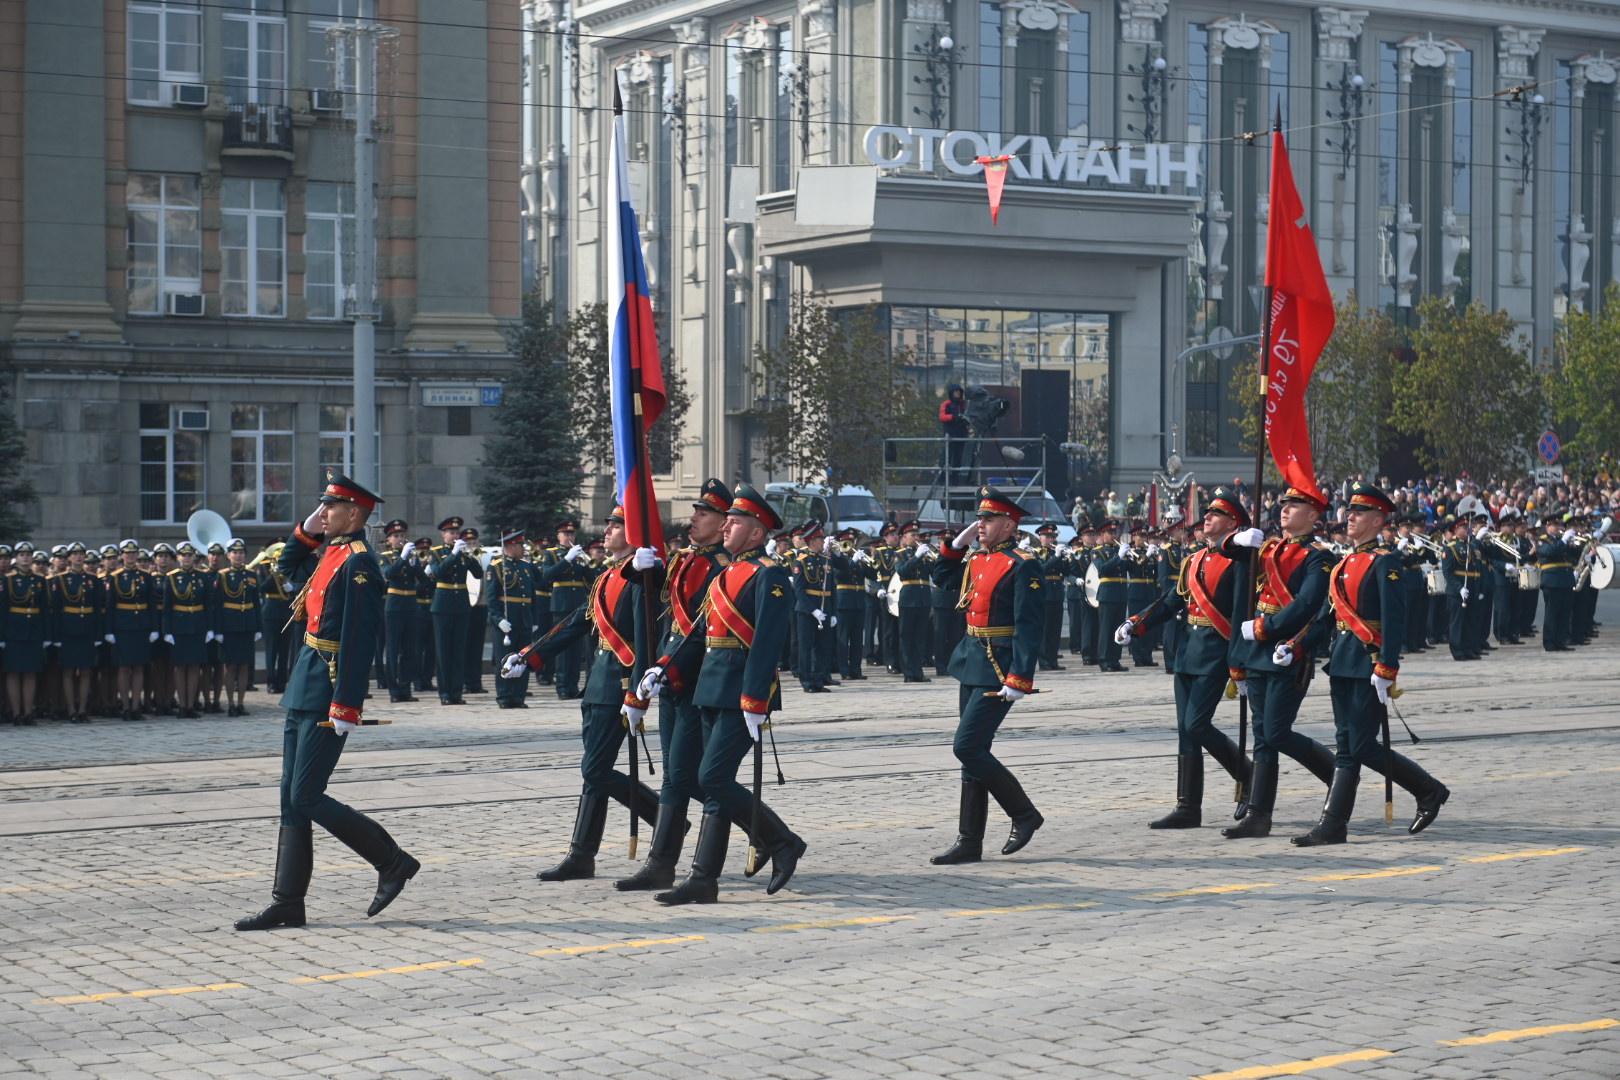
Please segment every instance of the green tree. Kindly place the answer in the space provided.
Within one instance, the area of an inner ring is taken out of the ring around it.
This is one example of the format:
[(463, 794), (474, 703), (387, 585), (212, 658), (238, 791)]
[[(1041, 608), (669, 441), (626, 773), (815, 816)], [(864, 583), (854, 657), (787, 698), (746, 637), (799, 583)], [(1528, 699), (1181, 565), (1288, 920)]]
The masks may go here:
[[(1359, 471), (1374, 472), (1391, 439), (1388, 423), (1394, 389), (1395, 353), (1402, 342), (1399, 329), (1382, 309), (1360, 307), (1353, 292), (1336, 305), (1334, 332), (1318, 360), (1306, 396), (1306, 413), (1315, 469), (1324, 478), (1340, 479)], [(1257, 352), (1250, 352), (1248, 363), (1239, 364), (1233, 374), (1232, 390), (1244, 407), (1232, 421), (1241, 434), (1244, 446), (1252, 453), (1260, 427), (1258, 408)]]
[(14, 412), (14, 404), (7, 388), (11, 379), (0, 377), (0, 538), (17, 538), (25, 535), (28, 528), (27, 512), (37, 501), (37, 496), (26, 474), (26, 444)]
[(805, 481), (867, 486), (881, 493), (885, 438), (900, 429), (928, 429), (923, 417), (931, 414), (933, 406), (920, 400), (912, 384), (898, 373), (905, 357), (890, 357), (890, 343), (872, 308), (838, 311), (819, 298), (796, 300), (787, 332), (774, 346), (757, 346), (753, 360), (755, 385), (761, 400), (751, 412), (760, 432), (765, 467)]
[(576, 505), (582, 483), (580, 441), (572, 425), (568, 385), (568, 336), (565, 328), (555, 322), (545, 301), (533, 294), (524, 300), (522, 322), (507, 335), (517, 361), (504, 386), (502, 403), (494, 417), (496, 432), (486, 440), (483, 464), (476, 484), (484, 520), (500, 527), (548, 528)]
[(1523, 470), (1543, 414), (1543, 397), (1529, 358), (1527, 343), (1515, 336), (1513, 319), (1504, 311), (1490, 312), (1477, 301), (1461, 309), (1443, 298), (1432, 296), (1420, 303), (1410, 342), (1417, 358), (1396, 371), (1391, 417), (1395, 430), (1421, 439), (1417, 454), (1425, 466), (1455, 475), (1465, 471), (1480, 477), (1511, 475)]
[(1557, 427), (1572, 458), (1595, 463), (1603, 454), (1620, 450), (1620, 283), (1610, 282), (1598, 314), (1574, 310), (1567, 315), (1554, 349), (1555, 366), (1546, 374), (1545, 382)]
[[(601, 473), (610, 476), (614, 461), (610, 399), (609, 343), (606, 305), (600, 302), (584, 304), (570, 315), (565, 328), (569, 360), (568, 379), (572, 393), (574, 430), (587, 457)], [(680, 431), (692, 401), (681, 366), (675, 362), (661, 316), (657, 324), (666, 396), (666, 409), (648, 432), (649, 453), (656, 473), (670, 472), (681, 447)]]

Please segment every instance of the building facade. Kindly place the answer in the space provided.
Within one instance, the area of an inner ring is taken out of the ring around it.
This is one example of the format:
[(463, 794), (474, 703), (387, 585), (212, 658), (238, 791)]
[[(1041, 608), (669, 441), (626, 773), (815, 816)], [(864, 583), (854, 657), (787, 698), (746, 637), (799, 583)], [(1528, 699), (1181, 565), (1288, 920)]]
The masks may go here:
[(369, 301), (377, 313), (377, 457), (388, 516), (406, 517), (422, 536), (450, 512), (476, 518), (472, 476), (510, 358), (504, 333), (520, 308), (519, 196), (521, 36), (516, 17), (492, 20), (489, 5), (471, 0), (380, 0), (378, 105), (376, 295), (368, 298), (353, 282), (355, 45), (356, 0), (17, 0), (0, 5), (0, 349), (9, 391), (23, 423), (39, 504), (36, 539), (176, 538), (194, 509), (213, 508), (251, 541), (285, 535), (313, 504), (328, 469), (349, 471), (353, 458), (352, 311)]
[[(602, 298), (606, 143), (614, 80), (625, 95), (633, 183), (660, 327), (696, 398), (671, 482), (754, 473), (747, 415), (759, 393), (748, 375), (751, 350), (783, 332), (795, 297), (818, 296), (839, 307), (874, 306), (892, 338), (889, 357), (932, 395), (954, 382), (983, 387), (1013, 403), (1004, 434), (1048, 435), (1069, 446), (1080, 488), (1145, 480), (1176, 447), (1200, 477), (1231, 476), (1246, 466), (1233, 425), (1232, 369), (1250, 358), (1220, 341), (1258, 331), (1267, 222), (1267, 129), (1280, 117), (1331, 286), (1406, 321), (1428, 295), (1508, 310), (1541, 356), (1568, 310), (1594, 305), (1620, 269), (1615, 96), (1620, 7), (1614, 0), (1382, 0), (1338, 7), (1284, 0), (821, 0), (720, 4), (708, 0), (527, 0), (524, 195), (526, 277), (561, 309)], [(1007, 156), (1000, 224), (990, 222), (981, 159)]]

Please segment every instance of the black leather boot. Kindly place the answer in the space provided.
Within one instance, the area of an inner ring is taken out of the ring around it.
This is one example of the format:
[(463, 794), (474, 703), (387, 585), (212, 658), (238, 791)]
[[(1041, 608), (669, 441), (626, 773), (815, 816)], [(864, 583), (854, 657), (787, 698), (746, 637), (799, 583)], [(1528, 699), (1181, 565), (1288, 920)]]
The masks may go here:
[(390, 904), (420, 868), (419, 862), (403, 851), (386, 830), (377, 822), (361, 813), (350, 811), (325, 827), (334, 836), (372, 865), (379, 873), (378, 885), (368, 910), (368, 917), (374, 916)]
[(575, 826), (568, 853), (559, 864), (536, 875), (540, 881), (559, 881), (594, 878), (594, 857), (599, 848), (605, 828), (608, 798), (587, 789), (582, 792), (578, 805)]
[(383, 867), (379, 868), (379, 878), (376, 892), (367, 912), (367, 918), (376, 916), (395, 900), (407, 882), (420, 870), (420, 863), (402, 849), (397, 849), (394, 857)]
[(689, 823), (685, 819), (680, 806), (660, 805), (647, 858), (642, 867), (631, 876), (615, 882), (615, 888), (621, 891), (644, 891), (669, 888), (674, 882), (675, 870)]
[(312, 872), (312, 827), (307, 823), (300, 826), (281, 826), (278, 836), (277, 855), (271, 905), (256, 915), (237, 920), (234, 926), (237, 931), (259, 931), (282, 927), (295, 928), (305, 926), (305, 910), (304, 901)]
[(1248, 795), (1249, 806), (1246, 817), (1237, 825), (1222, 830), (1222, 836), (1228, 839), (1251, 838), (1262, 838), (1270, 835), (1278, 778), (1278, 762), (1276, 758), (1255, 758)]
[(1204, 784), (1203, 751), (1177, 755), (1177, 807), (1169, 814), (1150, 823), (1150, 829), (1182, 829), (1197, 828), (1201, 826), (1201, 808)]
[(1222, 732), (1214, 731), (1213, 736), (1206, 747), (1209, 753), (1235, 781), (1242, 785), (1243, 797), (1237, 800), (1233, 817), (1239, 821), (1244, 817), (1249, 805), (1248, 791), (1252, 778), (1252, 763), (1240, 754), (1236, 743)]
[(1412, 794), (1417, 800), (1417, 812), (1408, 830), (1411, 835), (1421, 832), (1434, 821), (1450, 794), (1449, 789), (1411, 759), (1397, 753), (1391, 753), (1391, 775), (1394, 782)]
[(796, 870), (797, 863), (807, 849), (807, 844), (789, 829), (779, 816), (767, 805), (761, 802), (759, 808), (759, 834), (753, 837), (752, 841), (757, 853), (754, 865), (744, 870), (749, 878), (760, 869), (768, 854), (772, 868), (772, 873), (766, 888), (767, 895), (773, 895), (787, 885)]
[(1007, 774), (1000, 779), (985, 784), (991, 795), (1011, 820), (1011, 827), (1008, 838), (1001, 850), (1002, 855), (1011, 855), (1027, 845), (1035, 832), (1044, 824), (1044, 820), (1016, 778)]
[(1347, 824), (1354, 807), (1360, 774), (1359, 766), (1336, 769), (1318, 824), (1307, 834), (1291, 838), (1295, 846), (1307, 847), (1340, 844), (1347, 842)]
[(675, 906), (693, 903), (715, 903), (718, 897), (718, 876), (724, 865), (732, 822), (722, 813), (706, 812), (701, 820), (689, 876), (672, 890), (655, 894), (654, 899), (661, 905)]
[(982, 843), (987, 821), (989, 795), (987, 790), (977, 779), (962, 779), (961, 784), (959, 818), (959, 833), (953, 845), (944, 852), (931, 858), (930, 862), (935, 865), (951, 865), (975, 862), (982, 860)]

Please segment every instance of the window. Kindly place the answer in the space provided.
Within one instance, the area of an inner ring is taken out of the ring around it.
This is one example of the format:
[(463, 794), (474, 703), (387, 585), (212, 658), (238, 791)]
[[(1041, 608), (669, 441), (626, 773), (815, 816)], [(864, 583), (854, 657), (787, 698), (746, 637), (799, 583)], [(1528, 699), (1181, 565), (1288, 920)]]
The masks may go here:
[(294, 405), (237, 406), (232, 409), (231, 440), (231, 485), (233, 501), (228, 517), (233, 521), (252, 523), (279, 523), (293, 520), (292, 493)]
[(128, 254), (127, 284), (129, 312), (143, 314), (162, 314), (166, 311), (165, 293), (200, 293), (201, 236), (199, 179), (194, 176), (130, 173), (126, 183)]
[(284, 315), (285, 283), (285, 211), (280, 180), (228, 178), (222, 184), (223, 213), (221, 235), (222, 271), (222, 312), (226, 315), (276, 317)]
[(1002, 16), (999, 3), (981, 0), (979, 26), (978, 102), (979, 128), (988, 131), (1000, 131), (1002, 123)]
[(181, 407), (149, 402), (140, 404), (140, 515), (143, 523), (166, 524), (183, 522), (203, 504), (203, 465), (205, 432), (176, 430), (175, 415)]
[(303, 6), (307, 8), (305, 63), (306, 80), (310, 89), (333, 89), (352, 92), (357, 84), (357, 54), (346, 38), (335, 38), (327, 32), (343, 21), (353, 22), (358, 19), (359, 0), (308, 0)]
[[(352, 407), (340, 405), (321, 405), (320, 410), (319, 461), (322, 476), (332, 473), (352, 476), (354, 464), (353, 459), (354, 420)], [(377, 434), (377, 452), (374, 456), (380, 471), (381, 459), (381, 413), (375, 426)]]
[(224, 0), (222, 6), (227, 9), (222, 26), (222, 40), (225, 94), (229, 104), (254, 103), (272, 105), (283, 105), (286, 77), (286, 24), (282, 0)]
[(352, 186), (339, 184), (311, 182), (307, 190), (307, 224), (304, 244), (306, 257), (305, 290), (308, 317), (314, 319), (336, 319), (345, 316), (344, 303), (352, 283), (353, 265), (354, 196)]
[(1065, 134), (1083, 139), (1089, 135), (1090, 87), (1090, 51), (1091, 47), (1090, 16), (1085, 12), (1077, 12), (1069, 16), (1069, 38), (1067, 56), (1068, 72)]
[(194, 0), (147, 0), (130, 4), (128, 11), (128, 101), (138, 104), (166, 105), (171, 104), (169, 86), (176, 83), (201, 83), (201, 12)]

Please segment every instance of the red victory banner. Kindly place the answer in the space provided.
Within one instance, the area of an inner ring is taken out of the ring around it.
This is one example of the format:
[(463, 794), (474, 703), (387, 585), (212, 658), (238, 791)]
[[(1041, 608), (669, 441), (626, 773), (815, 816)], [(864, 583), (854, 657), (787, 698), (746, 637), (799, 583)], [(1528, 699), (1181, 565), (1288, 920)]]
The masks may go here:
[(1305, 406), (1306, 392), (1319, 355), (1334, 330), (1335, 318), (1333, 300), (1292, 174), (1285, 140), (1279, 125), (1272, 135), (1269, 203), (1270, 209), (1265, 282), (1270, 294), (1264, 425), (1267, 442), (1277, 467), (1288, 484), (1321, 497), (1316, 484)]
[(984, 174), (988, 197), (990, 213), (993, 225), (998, 223), (999, 211), (1009, 163), (1011, 159), (1009, 155), (979, 156), (974, 160), (984, 167)]

